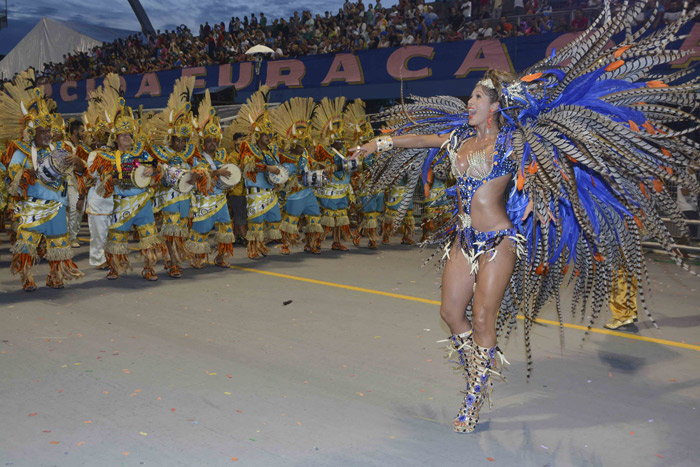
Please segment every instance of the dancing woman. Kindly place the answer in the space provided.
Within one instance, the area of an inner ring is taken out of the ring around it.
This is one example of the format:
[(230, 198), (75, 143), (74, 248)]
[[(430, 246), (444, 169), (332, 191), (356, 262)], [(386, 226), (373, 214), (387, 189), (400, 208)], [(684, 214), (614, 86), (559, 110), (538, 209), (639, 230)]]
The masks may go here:
[[(371, 175), (372, 189), (385, 189), (406, 174), (411, 181), (430, 180), (432, 167), (447, 158), (457, 185), (447, 191), (453, 198), (453, 217), (440, 232), (427, 240), (441, 250), (444, 264), (441, 315), (451, 331), (452, 356), (456, 354), (467, 379), (466, 396), (453, 427), (460, 433), (474, 430), (481, 407), (492, 391), (491, 377), (499, 374), (499, 366), (505, 360), (496, 345), (498, 336), (507, 337), (516, 326), (518, 313), (523, 315), (528, 378), (531, 371), (530, 329), (542, 308), (554, 301), (559, 320), (563, 324), (560, 290), (567, 281), (574, 284), (572, 311), (592, 325), (616, 289), (620, 272), (642, 284), (648, 276), (643, 256), (641, 232), (655, 237), (678, 264), (688, 270), (681, 257), (672, 251), (672, 239), (661, 216), (668, 216), (679, 229), (688, 229), (665, 184), (672, 183), (700, 194), (700, 185), (685, 170), (700, 166), (700, 145), (686, 135), (700, 128), (700, 120), (691, 114), (700, 102), (700, 86), (691, 69), (665, 73), (657, 66), (681, 60), (690, 52), (667, 49), (678, 39), (681, 27), (700, 12), (700, 7), (684, 12), (678, 20), (652, 32), (652, 21), (633, 31), (633, 19), (645, 6), (644, 2), (626, 2), (613, 12), (609, 3), (587, 31), (559, 51), (526, 70), (517, 80), (489, 70), (473, 91), (466, 108), (461, 100), (446, 96), (413, 98), (414, 102), (387, 110), (377, 117), (390, 132), (358, 148), (354, 155), (377, 154)], [(654, 325), (648, 310), (640, 287), (641, 305)], [(506, 186), (515, 177), (515, 185), (506, 198)], [(619, 43), (611, 48), (606, 47), (613, 38)]]
[[(514, 155), (508, 156), (506, 150), (507, 131), (501, 132), (503, 118), (499, 111), (502, 84), (508, 76), (504, 73), (489, 71), (475, 87), (468, 102), (468, 127), (445, 134), (418, 135), (406, 134), (394, 137), (383, 136), (363, 145), (354, 153), (359, 155), (385, 151), (392, 148), (445, 148), (451, 161), (452, 173), (457, 181), (455, 201), (457, 208), (457, 221), (450, 230), (445, 250), (447, 258), (442, 277), (441, 316), (451, 331), (453, 344), (465, 371), (468, 387), (466, 396), (453, 426), (456, 432), (472, 432), (478, 421), (479, 409), (491, 390), (490, 374), (495, 371), (496, 341), (496, 320), (504, 293), (509, 284), (516, 260), (517, 245), (520, 240), (506, 211), (504, 192), (515, 171)], [(464, 313), (473, 298), (471, 323)]]

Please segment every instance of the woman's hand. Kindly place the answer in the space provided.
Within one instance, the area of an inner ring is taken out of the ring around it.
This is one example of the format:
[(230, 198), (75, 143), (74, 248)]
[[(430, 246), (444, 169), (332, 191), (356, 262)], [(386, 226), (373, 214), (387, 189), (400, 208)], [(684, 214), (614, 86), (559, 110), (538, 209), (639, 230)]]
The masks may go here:
[(359, 157), (368, 155), (373, 153), (377, 151), (377, 144), (375, 140), (373, 140), (368, 142), (361, 146), (354, 148), (352, 153), (347, 157), (350, 159), (355, 159)]
[(149, 177), (151, 177), (154, 173), (154, 169), (151, 167), (147, 167), (144, 171), (144, 176)]
[(272, 165), (267, 165), (265, 169), (267, 172), (275, 174), (279, 174), (280, 173), (280, 169), (276, 166)]

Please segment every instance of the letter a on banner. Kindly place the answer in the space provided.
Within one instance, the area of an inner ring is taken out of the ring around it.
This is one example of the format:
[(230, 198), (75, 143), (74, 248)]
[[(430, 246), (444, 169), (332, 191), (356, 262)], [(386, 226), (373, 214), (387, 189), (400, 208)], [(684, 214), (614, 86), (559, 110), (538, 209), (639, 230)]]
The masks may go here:
[(326, 76), (321, 83), (324, 87), (335, 81), (343, 81), (349, 84), (364, 84), (364, 77), (359, 57), (353, 54), (345, 53), (340, 53), (335, 55), (334, 59)]
[(457, 78), (465, 78), (471, 71), (484, 71), (490, 69), (513, 72), (513, 67), (505, 45), (501, 44), (499, 40), (476, 40), (461, 65), (454, 75)]

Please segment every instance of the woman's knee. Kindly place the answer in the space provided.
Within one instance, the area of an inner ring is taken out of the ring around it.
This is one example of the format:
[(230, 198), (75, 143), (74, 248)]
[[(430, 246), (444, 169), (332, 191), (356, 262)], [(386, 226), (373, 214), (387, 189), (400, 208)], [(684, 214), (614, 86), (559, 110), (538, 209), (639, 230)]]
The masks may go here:
[(484, 305), (476, 305), (473, 310), (472, 317), (472, 324), (475, 334), (485, 335), (491, 335), (495, 334), (495, 329), (496, 313), (488, 307)]
[(447, 306), (443, 304), (440, 309), (440, 315), (444, 322), (450, 325), (456, 324), (465, 321), (466, 319), (465, 311), (458, 308), (454, 307)]

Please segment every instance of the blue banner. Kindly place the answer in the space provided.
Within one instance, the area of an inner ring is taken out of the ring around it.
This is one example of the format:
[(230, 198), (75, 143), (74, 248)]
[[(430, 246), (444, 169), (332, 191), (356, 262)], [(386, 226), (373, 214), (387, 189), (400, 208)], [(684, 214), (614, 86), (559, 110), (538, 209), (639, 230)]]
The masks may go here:
[[(353, 53), (338, 53), (263, 61), (257, 68), (255, 62), (249, 62), (178, 69), (158, 72), (121, 76), (122, 86), (127, 103), (133, 107), (156, 108), (165, 106), (175, 80), (184, 75), (197, 76), (196, 88), (221, 88), (235, 86), (237, 93), (236, 102), (241, 103), (263, 83), (272, 88), (271, 99), (276, 103), (297, 96), (318, 99), (343, 95), (347, 98), (378, 99), (400, 97), (402, 83), (404, 94), (433, 95), (442, 94), (460, 96), (466, 96), (485, 70), (490, 68), (519, 72), (543, 58), (554, 49), (559, 49), (575, 38), (579, 33), (564, 33), (491, 40), (466, 41), (370, 50)], [(89, 79), (80, 81), (70, 81), (45, 86), (45, 90), (57, 103), (61, 113), (76, 113), (85, 110), (89, 93), (101, 84), (102, 80)], [(687, 67), (695, 60), (700, 59), (700, 50), (694, 50), (700, 43), (700, 23), (694, 23), (683, 28), (688, 35), (678, 46), (683, 50), (692, 50), (692, 54), (672, 65), (676, 67)]]

